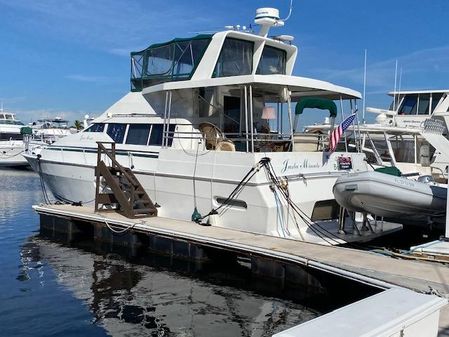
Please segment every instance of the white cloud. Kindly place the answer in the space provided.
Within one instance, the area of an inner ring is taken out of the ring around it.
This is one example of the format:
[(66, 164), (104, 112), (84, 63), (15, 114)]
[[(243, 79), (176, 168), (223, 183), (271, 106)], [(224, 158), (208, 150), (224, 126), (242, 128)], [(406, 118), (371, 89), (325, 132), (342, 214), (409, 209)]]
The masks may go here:
[(76, 81), (94, 83), (104, 83), (109, 81), (111, 80), (106, 77), (98, 76), (91, 76), (79, 74), (73, 74), (65, 76), (68, 79)]
[[(371, 63), (368, 60), (367, 71), (367, 86), (373, 89), (377, 92), (381, 89), (386, 90), (390, 90), (394, 88), (395, 67), (396, 59), (398, 62), (398, 84), (399, 82), (399, 75), (402, 68), (402, 85), (414, 85), (424, 89), (427, 88), (431, 89), (440, 86), (434, 79), (441, 78), (441, 72), (449, 73), (449, 46), (438, 47), (420, 50), (393, 58), (388, 59)], [(363, 82), (363, 67), (343, 70), (327, 69), (322, 69), (318, 71), (324, 77), (328, 80), (349, 82), (361, 86)], [(428, 76), (422, 76), (423, 74)]]
[[(106, 50), (116, 54), (121, 55), (127, 46), (137, 46), (138, 50), (144, 48), (152, 41), (159, 41), (160, 38), (169, 39), (183, 31), (188, 27), (192, 29), (210, 29), (211, 25), (217, 26), (216, 19), (206, 15), (198, 16), (198, 9), (192, 6), (187, 2), (174, 3), (151, 0), (142, 1), (76, 0), (69, 1), (49, 0), (26, 0), (18, 1), (0, 0), (0, 5), (6, 7), (15, 12), (16, 22), (23, 29), (44, 31), (55, 39), (70, 39), (74, 42), (86, 45), (92, 48)], [(134, 48), (126, 50), (128, 54)]]

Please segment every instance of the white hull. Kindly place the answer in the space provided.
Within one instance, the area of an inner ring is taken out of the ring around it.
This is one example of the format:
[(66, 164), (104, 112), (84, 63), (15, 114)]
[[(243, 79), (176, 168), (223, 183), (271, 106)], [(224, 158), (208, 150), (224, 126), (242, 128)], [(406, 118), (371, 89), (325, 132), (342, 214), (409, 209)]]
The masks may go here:
[[(195, 171), (195, 157), (180, 150), (162, 148), (157, 158), (148, 158), (124, 156), (118, 156), (118, 160), (125, 166), (135, 165), (134, 172), (152, 200), (159, 205), (158, 212), (159, 216), (185, 220), (190, 220), (195, 206), (203, 216), (211, 210), (218, 207), (220, 198), (225, 199), (250, 169), (262, 158), (265, 154), (250, 154), (239, 152), (199, 152)], [(327, 243), (321, 237), (316, 235), (315, 224), (309, 227), (303, 220), (298, 227), (287, 214), (292, 211), (285, 206), (279, 207), (264, 173), (261, 169), (237, 197), (239, 204), (231, 207), (218, 218), (213, 219), (213, 225), (319, 243)], [(27, 156), (34, 170), (41, 173), (49, 188), (56, 198), (68, 202), (93, 203), (95, 195), (95, 185), (94, 166), (96, 162), (96, 153), (83, 153), (83, 164), (73, 164), (75, 157), (80, 158), (80, 154), (73, 151), (53, 151), (52, 156), (58, 156), (58, 160), (38, 160), (32, 156)], [(309, 165), (316, 161), (315, 165), (319, 164), (321, 168), (299, 168), (294, 165), (286, 169), (291, 197), (295, 203), (311, 219), (316, 201), (334, 199), (330, 186), (346, 171), (339, 171), (334, 169), (334, 160), (324, 161), (321, 153), (296, 154), (288, 153), (270, 153), (271, 159), (276, 170), (281, 173), (287, 159), (291, 162), (304, 163), (304, 158), (309, 158)], [(320, 226), (337, 236), (330, 240), (333, 244), (365, 239), (356, 234), (352, 236), (350, 232), (345, 236), (338, 235), (337, 219), (318, 221)], [(353, 155), (353, 161), (358, 165), (357, 160), (362, 161), (362, 156)], [(192, 175), (196, 171), (195, 179)]]
[(26, 159), (22, 155), (25, 150), (25, 146), (23, 141), (0, 141), (0, 167), (25, 167), (29, 165)]
[[(349, 210), (354, 211), (373, 214), (378, 216), (392, 218), (402, 223), (406, 224), (411, 221), (431, 219), (440, 221), (444, 216), (446, 208), (446, 188), (431, 185), (402, 177), (398, 177), (378, 172), (363, 172), (342, 177), (337, 180), (333, 189), (335, 197), (338, 203)], [(428, 224), (425, 220), (423, 225)]]

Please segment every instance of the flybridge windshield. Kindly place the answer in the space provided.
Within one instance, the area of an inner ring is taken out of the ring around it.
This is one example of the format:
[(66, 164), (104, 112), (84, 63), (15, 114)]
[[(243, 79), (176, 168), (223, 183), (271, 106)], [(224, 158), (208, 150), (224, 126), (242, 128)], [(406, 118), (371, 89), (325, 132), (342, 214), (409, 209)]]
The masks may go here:
[(254, 43), (250, 41), (241, 40), (233, 38), (226, 38), (221, 51), (220, 55), (213, 73), (213, 77), (223, 77), (243, 75), (252, 74), (253, 64), (253, 55)]
[(280, 74), (286, 74), (286, 52), (280, 49), (268, 46), (265, 46), (262, 53), (261, 59), (258, 66), (256, 73), (261, 75)]
[(211, 39), (211, 35), (199, 35), (190, 39), (175, 39), (167, 43), (153, 45), (143, 51), (131, 53), (131, 91), (140, 91), (145, 87), (164, 82), (184, 80), (190, 79), (202, 57)]
[[(443, 95), (442, 93), (423, 93), (419, 94), (411, 94), (405, 95), (402, 101), (398, 111), (398, 115), (425, 115), (433, 112), (436, 106), (437, 106)], [(394, 102), (390, 105), (390, 109), (394, 108)]]

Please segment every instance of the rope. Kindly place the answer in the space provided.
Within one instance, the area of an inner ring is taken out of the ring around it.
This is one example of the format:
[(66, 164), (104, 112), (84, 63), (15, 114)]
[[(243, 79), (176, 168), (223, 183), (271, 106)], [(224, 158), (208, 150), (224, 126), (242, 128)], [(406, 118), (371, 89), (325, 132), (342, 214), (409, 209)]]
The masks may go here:
[[(138, 223), (133, 223), (124, 228), (122, 228), (119, 230), (115, 229), (112, 224), (111, 226), (107, 220), (107, 218), (102, 215), (98, 214), (101, 218), (102, 217), (108, 229), (115, 234), (120, 235), (124, 234), (135, 227), (137, 224)], [(144, 221), (142, 221), (142, 224), (144, 224)]]
[[(319, 223), (313, 221), (308, 217), (306, 213), (301, 210), (291, 199), (288, 190), (288, 186), (286, 189), (279, 178), (276, 174), (269, 158), (262, 158), (265, 159), (262, 163), (265, 169), (268, 178), (273, 184), (272, 190), (275, 194), (277, 189), (281, 195), (293, 212), (300, 217), (303, 222), (319, 237), (328, 244), (332, 245), (337, 244), (341, 244), (341, 240), (342, 242), (347, 244), (348, 242), (342, 239), (321, 226)], [(297, 220), (295, 216), (292, 217), (299, 231), (299, 226)]]
[(4, 154), (6, 153), (0, 153), (0, 158), (3, 159), (7, 159), (12, 158), (21, 154), (25, 152), (25, 150), (23, 150), (15, 154), (9, 155)]
[(222, 209), (223, 209), (220, 215), (224, 214), (231, 206), (229, 202), (237, 197), (243, 189), (252, 178), (260, 169), (262, 165), (264, 158), (251, 168), (247, 174), (243, 178), (229, 195), (217, 208), (213, 209), (207, 214), (203, 216), (198, 218), (196, 222), (198, 223), (202, 220), (211, 215), (217, 214)]

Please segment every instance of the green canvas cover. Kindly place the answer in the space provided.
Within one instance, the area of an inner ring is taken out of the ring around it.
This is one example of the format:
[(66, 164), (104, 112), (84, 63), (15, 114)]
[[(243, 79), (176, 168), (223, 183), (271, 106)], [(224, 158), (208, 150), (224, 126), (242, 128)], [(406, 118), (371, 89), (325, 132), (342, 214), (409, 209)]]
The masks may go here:
[(314, 108), (326, 110), (329, 110), (330, 116), (335, 118), (337, 115), (337, 107), (334, 101), (328, 99), (316, 98), (309, 97), (307, 98), (302, 98), (296, 105), (295, 110), (295, 114), (298, 115), (302, 114), (304, 109), (309, 108)]
[(32, 128), (30, 127), (23, 127), (20, 129), (20, 133), (23, 135), (31, 135), (32, 133)]
[(383, 167), (375, 169), (376, 172), (383, 173), (391, 175), (400, 177), (402, 174), (400, 170), (396, 167), (392, 167), (394, 166), (390, 167)]

